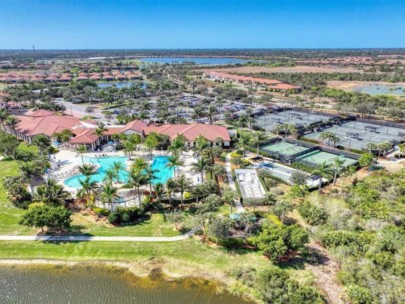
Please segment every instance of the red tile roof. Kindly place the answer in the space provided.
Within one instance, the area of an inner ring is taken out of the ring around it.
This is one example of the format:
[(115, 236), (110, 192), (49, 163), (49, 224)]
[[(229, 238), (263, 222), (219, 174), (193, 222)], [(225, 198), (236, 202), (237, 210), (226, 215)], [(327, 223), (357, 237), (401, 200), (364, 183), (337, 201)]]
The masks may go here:
[(180, 124), (182, 125), (170, 125), (154, 126), (150, 126), (144, 129), (145, 134), (147, 135), (153, 132), (166, 135), (173, 139), (177, 137), (180, 134), (184, 135), (188, 141), (194, 141), (197, 137), (201, 135), (205, 137), (208, 141), (214, 141), (219, 138), (226, 142), (231, 140), (228, 132), (226, 128), (221, 126), (201, 124), (196, 124), (186, 125)]
[(97, 141), (98, 137), (95, 133), (96, 129), (94, 128), (85, 128), (80, 133), (75, 136), (77, 137), (72, 138), (69, 143), (74, 144), (89, 144), (93, 143)]
[(130, 130), (132, 130), (136, 132), (141, 133), (145, 130), (144, 129), (148, 127), (148, 124), (140, 120), (135, 120), (126, 124), (123, 130), (122, 131), (124, 132)]

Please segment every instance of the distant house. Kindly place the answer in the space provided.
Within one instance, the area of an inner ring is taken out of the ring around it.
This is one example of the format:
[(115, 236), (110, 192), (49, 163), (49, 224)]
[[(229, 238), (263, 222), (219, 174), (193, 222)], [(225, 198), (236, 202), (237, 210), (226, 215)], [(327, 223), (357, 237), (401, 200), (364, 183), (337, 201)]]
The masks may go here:
[(168, 136), (170, 140), (175, 139), (179, 134), (184, 135), (188, 142), (190, 147), (195, 146), (197, 137), (202, 136), (207, 140), (214, 146), (218, 141), (221, 141), (223, 146), (227, 147), (231, 145), (230, 144), (231, 139), (229, 134), (227, 128), (220, 126), (204, 124), (192, 124), (188, 125), (184, 124), (173, 125), (167, 124), (169, 125), (156, 126), (152, 125), (144, 129), (145, 136), (153, 132), (164, 135)]

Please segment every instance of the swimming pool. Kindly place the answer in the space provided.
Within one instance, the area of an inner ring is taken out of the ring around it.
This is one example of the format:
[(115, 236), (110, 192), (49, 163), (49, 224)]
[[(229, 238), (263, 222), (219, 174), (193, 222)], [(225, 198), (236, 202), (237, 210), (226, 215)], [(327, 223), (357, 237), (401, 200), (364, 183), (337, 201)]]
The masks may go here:
[[(84, 159), (85, 163), (89, 163), (94, 164), (98, 167), (97, 173), (90, 177), (91, 181), (99, 182), (103, 181), (106, 175), (106, 171), (112, 168), (115, 162), (119, 162), (123, 164), (123, 168), (119, 174), (119, 180), (122, 182), (128, 182), (128, 175), (126, 163), (129, 158), (122, 156), (111, 156), (109, 157), (103, 157), (99, 158), (85, 157)], [(168, 160), (168, 156), (154, 156), (151, 166), (152, 170), (156, 170), (155, 177), (152, 181), (152, 184), (160, 183), (164, 183), (173, 176), (174, 169), (166, 167)], [(85, 179), (85, 175), (76, 175), (66, 179), (64, 182), (65, 185), (72, 188), (80, 188), (80, 181)]]
[(167, 163), (168, 163), (169, 157), (165, 156), (155, 156), (152, 161), (151, 168), (152, 170), (157, 171), (154, 173), (155, 177), (152, 181), (152, 184), (163, 183), (164, 185), (168, 179), (173, 177), (174, 172), (174, 168), (170, 168), (166, 167)]

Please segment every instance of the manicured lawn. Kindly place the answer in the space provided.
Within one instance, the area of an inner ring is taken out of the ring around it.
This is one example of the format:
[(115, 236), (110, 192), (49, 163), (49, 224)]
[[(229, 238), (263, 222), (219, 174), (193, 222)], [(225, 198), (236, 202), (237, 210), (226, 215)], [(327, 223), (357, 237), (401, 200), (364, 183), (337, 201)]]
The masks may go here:
[(73, 224), (83, 226), (82, 232), (100, 236), (175, 236), (179, 235), (179, 232), (174, 230), (174, 224), (164, 221), (164, 216), (161, 214), (153, 214), (151, 218), (148, 220), (136, 225), (131, 225), (119, 227), (115, 227), (105, 222), (94, 222), (94, 217), (89, 215), (90, 216), (85, 216), (77, 214), (74, 218)]
[(265, 259), (258, 253), (252, 252), (237, 254), (227, 251), (221, 248), (213, 248), (197, 240), (192, 239), (183, 241), (159, 243), (157, 242), (152, 243), (142, 242), (138, 243), (130, 242), (93, 242), (59, 243), (29, 242), (6, 241), (1, 242), (0, 251), (0, 259), (4, 258), (11, 259), (48, 259), (81, 261), (92, 260), (122, 260), (136, 262), (152, 258), (152, 257), (164, 259), (175, 266), (179, 263), (196, 267), (203, 267), (205, 271), (221, 271), (237, 265), (241, 265), (263, 267), (272, 263)]
[(2, 178), (6, 176), (13, 176), (18, 175), (18, 167), (16, 161), (10, 161), (4, 160), (0, 162), (0, 175), (1, 179), (0, 184), (0, 234), (7, 234), (11, 235), (22, 234), (32, 234), (35, 230), (30, 228), (18, 225), (19, 218), (24, 212), (23, 210), (16, 208), (10, 203), (8, 202), (7, 197), (6, 191), (3, 186)]

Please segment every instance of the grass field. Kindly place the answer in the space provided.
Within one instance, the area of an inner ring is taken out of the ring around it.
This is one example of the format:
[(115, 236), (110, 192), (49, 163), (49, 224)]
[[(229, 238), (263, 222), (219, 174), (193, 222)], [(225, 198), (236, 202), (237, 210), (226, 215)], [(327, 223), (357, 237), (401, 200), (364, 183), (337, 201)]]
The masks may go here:
[(84, 216), (80, 214), (76, 214), (73, 218), (73, 225), (78, 225), (83, 226), (82, 233), (86, 233), (99, 236), (175, 236), (179, 235), (179, 232), (175, 230), (173, 224), (165, 221), (163, 214), (152, 214), (151, 218), (148, 220), (136, 225), (131, 225), (119, 227), (115, 227), (105, 222), (95, 222), (93, 216)]
[[(7, 199), (7, 195), (6, 191), (3, 186), (2, 178), (6, 176), (15, 176), (19, 174), (18, 170), (18, 166), (16, 162), (7, 160), (2, 160), (0, 163), (0, 229), (0, 234), (17, 235), (17, 234), (22, 235), (32, 234), (36, 231), (34, 229), (23, 226), (18, 225), (19, 219), (24, 212), (23, 210), (14, 207)], [(19, 147), (20, 149), (32, 151), (36, 151), (36, 147), (28, 145), (22, 143)]]

